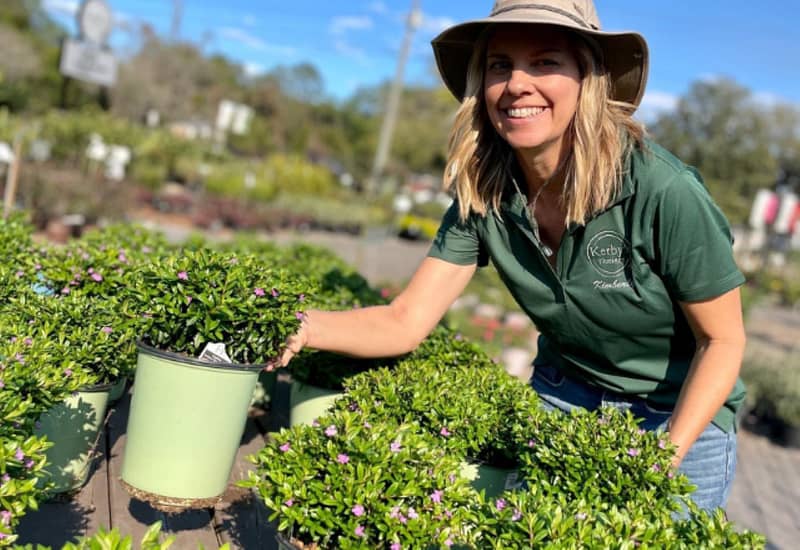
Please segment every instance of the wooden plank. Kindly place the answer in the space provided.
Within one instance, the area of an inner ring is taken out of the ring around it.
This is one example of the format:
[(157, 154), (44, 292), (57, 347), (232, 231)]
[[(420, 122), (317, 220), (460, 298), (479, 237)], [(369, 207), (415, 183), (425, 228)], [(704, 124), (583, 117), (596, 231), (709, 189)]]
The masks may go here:
[(207, 510), (194, 510), (176, 514), (166, 514), (151, 507), (148, 503), (132, 498), (120, 483), (121, 470), (126, 438), (125, 432), (129, 415), (131, 396), (130, 391), (119, 403), (118, 414), (113, 415), (109, 423), (110, 452), (109, 457), (109, 487), (111, 518), (112, 525), (120, 530), (121, 534), (132, 535), (136, 547), (150, 525), (157, 521), (162, 521), (162, 541), (170, 535), (176, 536), (173, 548), (196, 548), (202, 544), (206, 549), (218, 548), (218, 540), (214, 531), (211, 512)]
[(278, 548), (274, 538), (275, 532), (264, 514), (260, 513), (256, 495), (248, 489), (235, 486), (237, 481), (247, 478), (254, 465), (245, 458), (256, 453), (264, 446), (264, 438), (260, 428), (266, 420), (267, 413), (259, 409), (252, 409), (232, 471), (227, 490), (221, 503), (216, 507), (214, 521), (220, 543), (230, 543), (231, 548), (250, 548), (267, 549)]

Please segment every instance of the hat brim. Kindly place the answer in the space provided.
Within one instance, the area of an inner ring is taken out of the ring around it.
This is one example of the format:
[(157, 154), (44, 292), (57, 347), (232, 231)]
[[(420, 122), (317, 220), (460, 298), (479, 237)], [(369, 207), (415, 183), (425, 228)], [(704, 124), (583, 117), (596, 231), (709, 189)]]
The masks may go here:
[(644, 37), (635, 32), (608, 32), (584, 28), (556, 15), (538, 14), (534, 18), (508, 13), (456, 25), (447, 29), (433, 39), (432, 44), (438, 69), (445, 85), (458, 100), (462, 102), (465, 91), (468, 66), (478, 38), (487, 27), (507, 24), (554, 25), (588, 36), (598, 45), (603, 56), (603, 62), (611, 78), (613, 85), (612, 95), (614, 99), (638, 106), (644, 94), (648, 73), (648, 48)]

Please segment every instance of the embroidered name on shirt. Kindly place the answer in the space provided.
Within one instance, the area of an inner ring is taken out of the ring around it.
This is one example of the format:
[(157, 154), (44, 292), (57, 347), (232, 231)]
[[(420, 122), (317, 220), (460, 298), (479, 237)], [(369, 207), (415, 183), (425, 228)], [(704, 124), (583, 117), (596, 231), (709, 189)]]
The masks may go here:
[(631, 288), (630, 282), (626, 280), (616, 280), (611, 282), (596, 280), (592, 282), (595, 289), (604, 290), (611, 290), (616, 289)]

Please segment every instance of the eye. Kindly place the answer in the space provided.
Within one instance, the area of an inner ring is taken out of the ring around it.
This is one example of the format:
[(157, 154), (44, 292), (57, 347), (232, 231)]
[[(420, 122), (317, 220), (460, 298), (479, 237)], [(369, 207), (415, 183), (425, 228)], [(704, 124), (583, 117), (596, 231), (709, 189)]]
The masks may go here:
[(533, 66), (544, 67), (554, 67), (559, 65), (559, 62), (557, 60), (550, 58), (540, 59), (535, 61)]
[(496, 72), (500, 72), (509, 70), (511, 63), (506, 60), (490, 60), (487, 65), (487, 71)]

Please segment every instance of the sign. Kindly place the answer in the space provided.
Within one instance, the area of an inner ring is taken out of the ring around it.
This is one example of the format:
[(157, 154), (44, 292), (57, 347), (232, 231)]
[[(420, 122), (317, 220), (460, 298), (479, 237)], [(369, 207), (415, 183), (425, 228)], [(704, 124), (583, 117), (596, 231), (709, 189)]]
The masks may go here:
[(109, 7), (104, 0), (85, 0), (81, 6), (77, 14), (78, 24), (82, 38), (96, 45), (101, 46), (105, 44), (113, 26), (113, 17)]
[(93, 43), (66, 38), (64, 41), (61, 54), (60, 71), (63, 75), (108, 87), (113, 86), (117, 76), (117, 61), (113, 54), (107, 50)]

